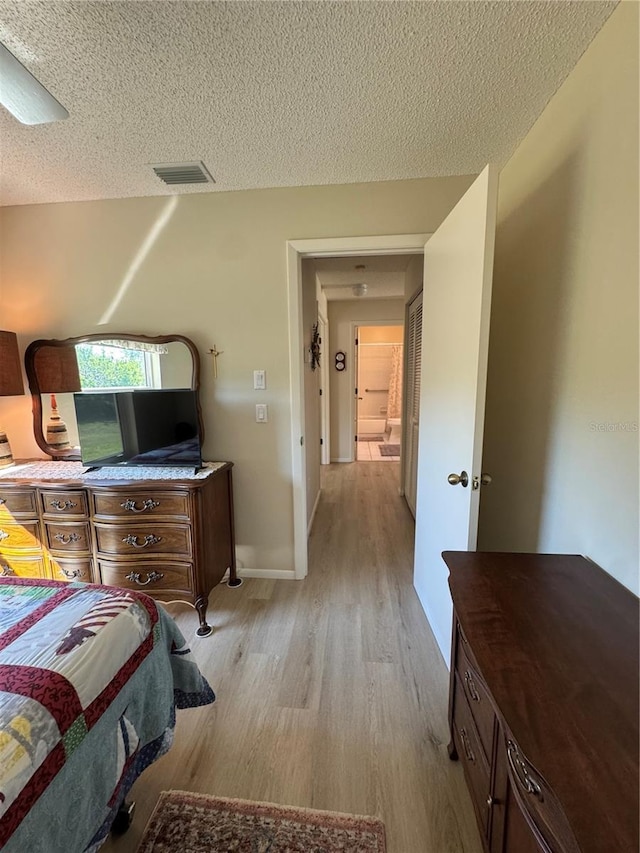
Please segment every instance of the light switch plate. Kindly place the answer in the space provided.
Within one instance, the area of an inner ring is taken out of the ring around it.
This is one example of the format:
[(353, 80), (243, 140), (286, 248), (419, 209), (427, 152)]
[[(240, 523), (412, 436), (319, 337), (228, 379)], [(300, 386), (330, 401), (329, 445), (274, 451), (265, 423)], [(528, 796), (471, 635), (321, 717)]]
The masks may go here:
[(253, 370), (254, 390), (266, 390), (266, 370)]
[(256, 404), (256, 422), (260, 423), (264, 423), (268, 422), (268, 408), (267, 404)]

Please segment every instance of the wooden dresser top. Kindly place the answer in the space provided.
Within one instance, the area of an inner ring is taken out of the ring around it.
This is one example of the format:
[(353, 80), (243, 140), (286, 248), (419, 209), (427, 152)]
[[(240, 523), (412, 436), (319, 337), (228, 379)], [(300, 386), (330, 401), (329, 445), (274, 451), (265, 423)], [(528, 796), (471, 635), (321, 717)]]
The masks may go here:
[(498, 713), (529, 760), (549, 784), (563, 806), (581, 850), (607, 853), (638, 850), (639, 734), (639, 599), (594, 563), (580, 556), (501, 553), (444, 552), (443, 557), (450, 570), (449, 584), (457, 617), (496, 705)]

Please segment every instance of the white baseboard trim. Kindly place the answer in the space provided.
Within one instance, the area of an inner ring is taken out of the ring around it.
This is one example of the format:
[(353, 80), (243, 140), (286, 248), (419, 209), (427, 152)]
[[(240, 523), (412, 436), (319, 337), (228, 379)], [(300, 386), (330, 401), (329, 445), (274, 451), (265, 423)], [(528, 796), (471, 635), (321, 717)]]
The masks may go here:
[[(295, 570), (256, 569), (248, 568), (237, 569), (237, 576), (241, 578), (283, 579), (288, 580), (296, 580)], [(221, 582), (226, 582), (229, 576), (229, 572), (227, 570)]]
[(319, 502), (321, 494), (321, 489), (319, 489), (316, 497), (309, 522), (307, 528), (307, 538), (309, 537), (311, 532), (315, 516)]
[(355, 461), (351, 458), (343, 457), (340, 457), (336, 458), (332, 458), (331, 461), (333, 463), (349, 463)]

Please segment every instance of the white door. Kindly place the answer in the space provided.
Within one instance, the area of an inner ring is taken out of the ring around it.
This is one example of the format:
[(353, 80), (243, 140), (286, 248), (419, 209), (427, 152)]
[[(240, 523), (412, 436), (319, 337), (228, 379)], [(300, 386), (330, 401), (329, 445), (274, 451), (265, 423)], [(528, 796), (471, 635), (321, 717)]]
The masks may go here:
[(404, 469), (404, 490), (405, 498), (412, 514), (416, 515), (417, 478), (419, 435), (419, 419), (421, 376), (421, 365), (423, 295), (421, 291), (408, 306), (405, 335), (407, 351), (406, 366), (407, 376), (405, 386), (405, 401), (403, 418), (405, 441), (405, 447), (403, 463)]
[[(425, 246), (424, 271), (420, 413), (414, 585), (444, 657), (449, 661), (452, 607), (447, 581), (448, 573), (440, 553), (446, 550), (475, 550), (477, 537), (488, 346), (498, 175), (494, 168), (487, 166)], [(448, 483), (449, 475), (461, 475), (464, 470), (468, 476), (468, 486)]]

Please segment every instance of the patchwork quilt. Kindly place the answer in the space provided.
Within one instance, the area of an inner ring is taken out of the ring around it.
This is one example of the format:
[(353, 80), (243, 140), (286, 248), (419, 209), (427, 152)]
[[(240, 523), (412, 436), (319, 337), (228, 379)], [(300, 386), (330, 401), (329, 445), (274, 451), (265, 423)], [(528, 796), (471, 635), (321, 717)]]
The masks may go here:
[(140, 772), (171, 747), (176, 709), (213, 703), (215, 696), (194, 661), (174, 621), (146, 595), (133, 591), (80, 583), (65, 583), (36, 579), (0, 578), (0, 848), (5, 853), (89, 853), (101, 846), (121, 802)]

